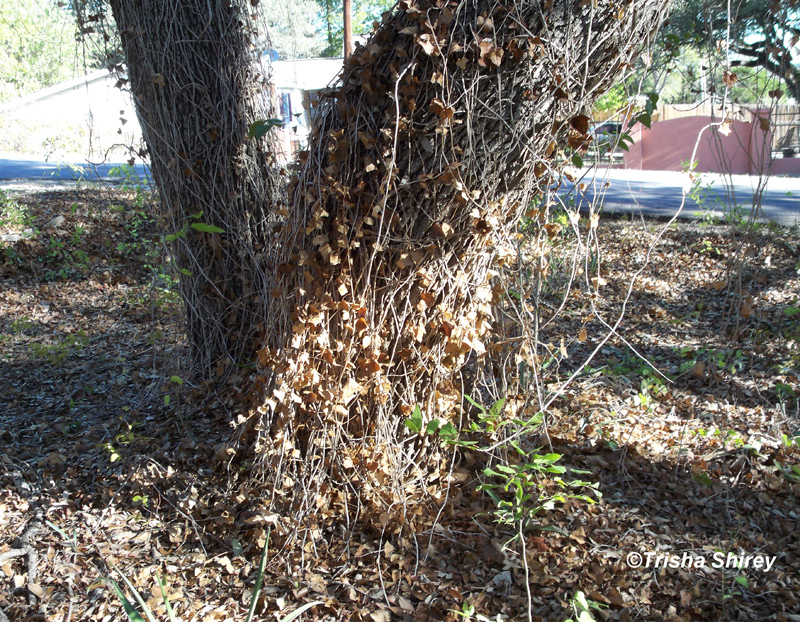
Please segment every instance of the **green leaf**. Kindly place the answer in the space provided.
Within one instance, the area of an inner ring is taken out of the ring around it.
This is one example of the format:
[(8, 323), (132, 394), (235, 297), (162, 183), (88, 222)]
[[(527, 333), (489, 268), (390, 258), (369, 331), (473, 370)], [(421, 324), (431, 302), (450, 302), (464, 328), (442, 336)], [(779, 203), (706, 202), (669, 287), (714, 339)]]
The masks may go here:
[(183, 275), (188, 276), (193, 276), (192, 272), (185, 268), (181, 268), (180, 271)]
[(441, 423), (438, 419), (433, 419), (429, 421), (426, 427), (426, 433), (431, 434), (435, 433), (440, 427)]
[(420, 432), (422, 428), (422, 415), (420, 407), (417, 405), (414, 409), (410, 417), (404, 420), (404, 424), (413, 432)]
[(235, 556), (237, 556), (241, 555), (243, 551), (243, 547), (241, 543), (238, 539), (234, 538), (231, 543), (232, 545), (232, 549)]
[(484, 412), (486, 412), (484, 407), (468, 395), (464, 395), (464, 398), (471, 404), (477, 408)]
[(307, 603), (296, 610), (284, 618), (282, 618), (280, 622), (291, 622), (297, 618), (303, 613), (307, 610), (313, 607), (325, 603), (322, 601), (314, 601), (310, 603)]
[(133, 606), (121, 590), (115, 581), (111, 579), (106, 579), (112, 586), (118, 598), (122, 604), (127, 616), (131, 622), (146, 622), (139, 613)]
[(257, 575), (251, 602), (247, 613), (246, 622), (251, 622), (262, 586), (264, 572), (268, 555), (268, 550), (271, 532), (271, 525), (268, 530), (264, 546), (259, 563)]
[(183, 385), (184, 381), (178, 376), (177, 375), (172, 375), (170, 381), (179, 385)]
[(503, 409), (506, 402), (506, 398), (501, 398), (491, 406), (489, 410), (491, 414), (495, 416), (499, 416)]
[(446, 441), (451, 441), (458, 436), (458, 431), (452, 423), (448, 422), (443, 426), (439, 429), (439, 436)]
[[(130, 581), (119, 569), (113, 562), (109, 561), (109, 565), (118, 572), (129, 589), (133, 594), (137, 602), (142, 608), (150, 622), (157, 622), (147, 606), (145, 601)], [(141, 620), (141, 615), (138, 619)], [(132, 617), (131, 620), (135, 620)], [(133, 621), (138, 622), (138, 620)]]
[(283, 123), (281, 119), (271, 118), (272, 119), (258, 120), (250, 125), (248, 133), (248, 137), (252, 139), (259, 139), (266, 135), (270, 131), (276, 128), (283, 127)]
[(224, 233), (224, 229), (211, 225), (204, 223), (193, 223), (189, 226), (194, 229), (206, 233)]
[(736, 583), (745, 588), (749, 589), (749, 586), (747, 578), (743, 576), (737, 576), (735, 579)]
[(510, 475), (516, 475), (518, 471), (513, 468), (503, 464), (497, 465), (497, 470)]
[(162, 599), (164, 603), (170, 622), (177, 622), (177, 620), (172, 609), (171, 604), (168, 599), (166, 591), (166, 580), (156, 574), (156, 576), (161, 593)]
[(169, 395), (164, 395), (164, 404), (165, 406), (169, 406), (171, 401), (171, 399)]
[(583, 167), (583, 163), (582, 159), (579, 154), (578, 155), (577, 153), (572, 156), (571, 161), (574, 166), (578, 168), (582, 168)]
[(562, 455), (560, 454), (555, 453), (551, 453), (539, 457), (538, 459), (542, 461), (551, 462), (556, 462), (561, 459)]

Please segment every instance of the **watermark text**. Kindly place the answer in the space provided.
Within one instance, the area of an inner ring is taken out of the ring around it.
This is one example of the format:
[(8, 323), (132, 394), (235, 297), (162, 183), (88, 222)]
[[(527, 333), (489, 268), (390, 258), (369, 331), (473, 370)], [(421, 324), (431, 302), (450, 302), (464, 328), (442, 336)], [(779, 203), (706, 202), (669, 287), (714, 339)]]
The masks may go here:
[(761, 554), (737, 554), (730, 552), (715, 551), (705, 555), (688, 552), (680, 554), (661, 552), (629, 553), (626, 558), (627, 565), (632, 568), (657, 569), (699, 569), (703, 568), (741, 570), (750, 569), (768, 572), (773, 566), (777, 557)]

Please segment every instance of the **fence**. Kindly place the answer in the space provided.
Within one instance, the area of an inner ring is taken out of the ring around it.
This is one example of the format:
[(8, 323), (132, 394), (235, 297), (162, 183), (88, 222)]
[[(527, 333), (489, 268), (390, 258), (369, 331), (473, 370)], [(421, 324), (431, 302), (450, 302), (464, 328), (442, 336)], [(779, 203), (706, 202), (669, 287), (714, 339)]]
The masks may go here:
[[(760, 112), (762, 116), (769, 117), (772, 131), (772, 143), (771, 148), (774, 157), (795, 157), (800, 155), (800, 104), (784, 104), (776, 105), (773, 109), (757, 104), (729, 104), (729, 108), (733, 113), (734, 119), (742, 121), (750, 121), (754, 112)], [(660, 104), (653, 116), (653, 122), (664, 121), (689, 117), (700, 117), (711, 118), (722, 121), (723, 115), (722, 107), (707, 101), (702, 103), (688, 104)], [(624, 114), (612, 112), (599, 112), (595, 114), (595, 120), (599, 123), (615, 117), (624, 118)]]

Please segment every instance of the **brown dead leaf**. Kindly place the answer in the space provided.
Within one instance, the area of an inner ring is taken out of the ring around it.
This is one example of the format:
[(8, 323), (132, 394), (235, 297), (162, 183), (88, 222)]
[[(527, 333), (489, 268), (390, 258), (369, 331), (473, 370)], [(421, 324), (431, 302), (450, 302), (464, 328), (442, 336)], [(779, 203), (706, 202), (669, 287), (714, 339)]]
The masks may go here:
[(432, 35), (428, 34), (422, 34), (417, 37), (417, 41), (418, 45), (422, 48), (426, 55), (430, 56), (435, 54), (437, 50), (436, 39)]
[(590, 118), (586, 115), (578, 115), (570, 119), (570, 124), (575, 130), (581, 134), (587, 134), (589, 130)]
[(552, 239), (556, 237), (560, 233), (563, 228), (561, 224), (557, 223), (548, 223), (544, 225), (544, 228), (547, 233), (549, 238)]
[(754, 314), (754, 309), (755, 301), (752, 295), (746, 297), (742, 302), (741, 309), (741, 313), (742, 317), (746, 319), (750, 317)]

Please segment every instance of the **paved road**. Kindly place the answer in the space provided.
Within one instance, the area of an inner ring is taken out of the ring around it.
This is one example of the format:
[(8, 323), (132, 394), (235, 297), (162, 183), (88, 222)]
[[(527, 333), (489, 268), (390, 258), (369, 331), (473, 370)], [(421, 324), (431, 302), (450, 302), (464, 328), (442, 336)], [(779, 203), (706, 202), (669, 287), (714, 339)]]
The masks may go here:
[[(650, 216), (671, 217), (681, 206), (683, 186), (689, 182), (686, 174), (677, 172), (662, 172), (616, 169), (597, 169), (593, 175), (591, 171), (581, 181), (588, 187), (578, 202), (582, 208), (602, 197), (605, 213), (629, 213)], [(110, 170), (121, 164), (117, 163), (93, 166), (77, 158), (71, 163), (43, 161), (0, 152), (0, 187), (18, 187), (25, 180), (49, 183), (85, 181), (121, 181), (109, 175)], [(772, 177), (768, 181), (762, 200), (763, 216), (785, 225), (800, 223), (800, 178)], [(693, 219), (700, 210), (713, 210), (722, 215), (726, 203), (726, 184), (720, 175), (702, 174), (701, 179), (703, 201), (701, 205), (687, 197), (681, 216)], [(751, 208), (755, 189), (758, 183), (757, 178), (748, 176), (733, 176), (732, 196), (736, 204)], [(142, 179), (148, 179), (148, 171), (139, 163), (135, 169)], [(606, 181), (611, 185), (604, 189)]]
[[(648, 216), (672, 217), (681, 206), (684, 186), (690, 185), (687, 174), (679, 172), (644, 171), (617, 169), (597, 169), (594, 177), (589, 173), (580, 181), (588, 186), (584, 196), (580, 197), (579, 203), (582, 209), (588, 208), (588, 202), (593, 202), (602, 196), (604, 212), (642, 214)], [(731, 176), (732, 185), (727, 185), (722, 175), (701, 174), (700, 204), (688, 196), (680, 215), (692, 219), (699, 211), (712, 210), (720, 216), (724, 214), (725, 206), (733, 204), (752, 209), (754, 194), (758, 187), (758, 178), (749, 176)], [(771, 177), (768, 181), (761, 200), (763, 216), (785, 225), (800, 223), (800, 177)], [(610, 184), (608, 188), (604, 188), (606, 181)], [(728, 192), (733, 200), (727, 200)]]
[[(100, 165), (94, 165), (76, 157), (67, 161), (46, 161), (23, 155), (4, 153), (0, 153), (0, 187), (12, 187), (26, 181), (32, 181), (49, 183), (88, 181), (95, 182), (124, 181), (118, 176), (114, 176), (110, 174), (112, 170), (124, 164), (124, 162), (108, 163)], [(148, 179), (148, 172), (142, 164), (136, 164), (136, 171), (142, 179)]]

